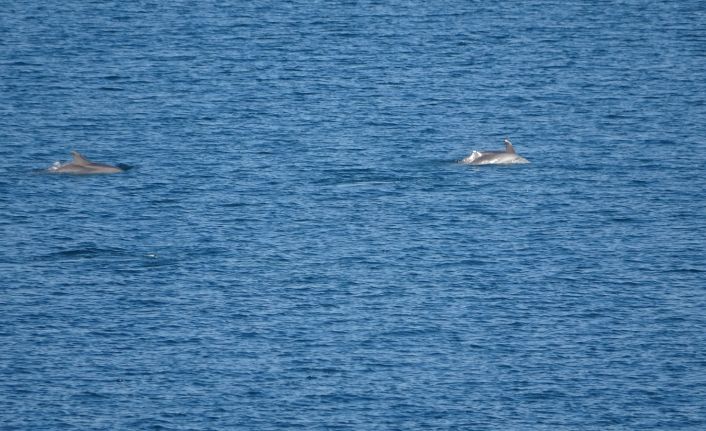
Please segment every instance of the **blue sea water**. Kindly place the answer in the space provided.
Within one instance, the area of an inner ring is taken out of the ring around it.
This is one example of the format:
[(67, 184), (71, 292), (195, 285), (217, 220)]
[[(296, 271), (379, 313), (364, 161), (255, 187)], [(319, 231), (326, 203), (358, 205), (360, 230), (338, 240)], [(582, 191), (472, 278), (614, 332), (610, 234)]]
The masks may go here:
[[(706, 430), (706, 7), (704, 1), (388, 1), (5, 1), (0, 6), (0, 430), (162, 430), (287, 429), (330, 430)], [(60, 176), (43, 172), (55, 161), (67, 160), (74, 149), (97, 161), (132, 166), (125, 174), (100, 176)], [(457, 163), (475, 149), (500, 149), (507, 135), (530, 165), (476, 167)]]

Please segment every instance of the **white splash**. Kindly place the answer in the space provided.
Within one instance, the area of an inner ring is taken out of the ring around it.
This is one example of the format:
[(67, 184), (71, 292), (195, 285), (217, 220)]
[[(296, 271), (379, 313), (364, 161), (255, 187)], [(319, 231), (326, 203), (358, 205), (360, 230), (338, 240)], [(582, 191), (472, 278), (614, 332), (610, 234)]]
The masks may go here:
[(65, 165), (58, 161), (56, 161), (46, 170), (51, 171), (55, 171)]
[(479, 152), (475, 150), (470, 154), (470, 155), (465, 158), (461, 160), (461, 163), (471, 163), (483, 155)]

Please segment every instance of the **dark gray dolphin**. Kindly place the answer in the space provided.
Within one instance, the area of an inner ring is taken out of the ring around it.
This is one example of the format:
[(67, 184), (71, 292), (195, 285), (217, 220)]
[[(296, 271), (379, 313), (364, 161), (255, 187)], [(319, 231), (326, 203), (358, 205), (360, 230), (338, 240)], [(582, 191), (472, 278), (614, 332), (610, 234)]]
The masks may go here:
[(46, 170), (51, 173), (78, 174), (108, 174), (125, 172), (122, 168), (105, 164), (92, 162), (76, 151), (72, 151), (71, 153), (73, 157), (72, 161), (64, 164), (59, 164), (58, 162), (53, 166)]
[(504, 142), (505, 146), (505, 151), (478, 151), (474, 150), (469, 156), (461, 160), (461, 163), (477, 165), (494, 164), (510, 164), (529, 163), (529, 161), (523, 157), (517, 155), (513, 146), (509, 139), (505, 138)]

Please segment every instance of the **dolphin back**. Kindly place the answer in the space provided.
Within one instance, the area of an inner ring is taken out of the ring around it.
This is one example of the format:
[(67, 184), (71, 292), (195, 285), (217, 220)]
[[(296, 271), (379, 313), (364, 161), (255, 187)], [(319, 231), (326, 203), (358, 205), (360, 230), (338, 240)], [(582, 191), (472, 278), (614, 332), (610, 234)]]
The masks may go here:
[(504, 138), (505, 151), (480, 151), (474, 150), (471, 155), (461, 160), (461, 163), (477, 165), (496, 164), (520, 164), (529, 163), (529, 161), (523, 157), (517, 154), (512, 144), (508, 138)]
[(56, 164), (50, 167), (47, 171), (51, 173), (80, 174), (108, 174), (124, 172), (126, 168), (122, 166), (115, 166), (99, 163), (92, 162), (76, 151), (71, 151), (72, 161), (65, 164)]

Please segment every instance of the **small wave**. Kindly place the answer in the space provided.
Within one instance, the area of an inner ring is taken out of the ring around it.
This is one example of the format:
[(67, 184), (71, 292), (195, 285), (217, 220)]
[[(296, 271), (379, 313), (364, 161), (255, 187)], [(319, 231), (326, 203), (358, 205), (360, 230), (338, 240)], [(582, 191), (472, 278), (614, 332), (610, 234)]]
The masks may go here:
[(87, 247), (63, 250), (47, 254), (43, 256), (43, 260), (62, 260), (85, 259), (94, 258), (107, 255), (110, 256), (122, 255), (126, 254), (126, 251), (122, 249), (112, 248), (102, 248), (90, 246)]
[(706, 268), (684, 267), (686, 268), (674, 268), (665, 270), (664, 272), (669, 273), (695, 274), (703, 273), (706, 272)]

